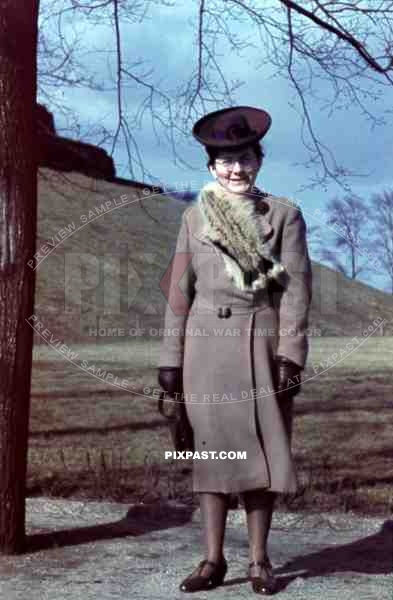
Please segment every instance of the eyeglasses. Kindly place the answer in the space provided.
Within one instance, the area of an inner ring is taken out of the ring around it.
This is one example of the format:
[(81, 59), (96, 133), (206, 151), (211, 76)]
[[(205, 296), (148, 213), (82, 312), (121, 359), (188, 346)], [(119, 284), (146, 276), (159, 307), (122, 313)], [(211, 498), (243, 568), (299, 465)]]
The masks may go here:
[(235, 163), (239, 163), (246, 168), (250, 168), (254, 167), (257, 161), (256, 157), (248, 157), (244, 158), (230, 158), (216, 159), (215, 163), (220, 166), (226, 169), (233, 169)]

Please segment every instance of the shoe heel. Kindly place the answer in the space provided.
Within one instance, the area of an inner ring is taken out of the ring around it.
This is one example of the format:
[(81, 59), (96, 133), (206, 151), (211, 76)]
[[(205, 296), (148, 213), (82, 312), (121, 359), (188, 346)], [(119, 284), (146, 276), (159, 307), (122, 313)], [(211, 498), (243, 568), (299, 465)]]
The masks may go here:
[(253, 591), (258, 594), (265, 595), (273, 595), (278, 591), (277, 580), (274, 575), (272, 570), (272, 566), (268, 557), (264, 561), (256, 561), (249, 564), (249, 569), (253, 566), (260, 566), (265, 572), (265, 576), (260, 575), (258, 576), (249, 576), (248, 578), (251, 582)]
[(224, 560), (219, 566), (216, 573), (215, 573), (211, 576), (211, 580), (214, 581), (214, 585), (217, 586), (222, 585), (223, 582), (227, 572), (227, 562)]

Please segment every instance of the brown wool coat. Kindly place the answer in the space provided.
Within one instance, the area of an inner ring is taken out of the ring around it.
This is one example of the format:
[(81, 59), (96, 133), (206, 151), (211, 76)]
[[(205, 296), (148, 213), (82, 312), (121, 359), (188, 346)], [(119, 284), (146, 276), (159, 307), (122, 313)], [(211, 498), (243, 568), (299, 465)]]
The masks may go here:
[(196, 451), (245, 451), (248, 459), (193, 458), (193, 488), (196, 493), (203, 491), (233, 493), (259, 488), (280, 492), (295, 492), (298, 484), (291, 445), (293, 399), (279, 403), (274, 392), (276, 379), (275, 354), (283, 355), (304, 368), (308, 353), (308, 340), (306, 334), (312, 291), (311, 265), (306, 242), (306, 225), (300, 209), (285, 198), (266, 195), (259, 202), (265, 217), (274, 229), (269, 244), (273, 253), (287, 268), (289, 276), (283, 283), (269, 283), (270, 294), (264, 289), (255, 291), (241, 290), (235, 287), (225, 270), (222, 250), (202, 233), (203, 221), (197, 202), (184, 211), (167, 292), (168, 303), (165, 316), (166, 334), (162, 341), (159, 366), (182, 366), (184, 394), (189, 419), (194, 430)]

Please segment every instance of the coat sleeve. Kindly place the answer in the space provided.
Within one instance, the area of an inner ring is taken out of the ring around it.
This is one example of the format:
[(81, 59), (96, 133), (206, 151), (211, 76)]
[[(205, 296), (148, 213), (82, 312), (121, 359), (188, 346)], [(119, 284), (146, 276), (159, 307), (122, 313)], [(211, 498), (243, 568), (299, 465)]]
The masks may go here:
[(183, 212), (181, 225), (178, 235), (175, 253), (162, 281), (162, 286), (167, 300), (164, 324), (165, 334), (162, 340), (160, 349), (159, 366), (182, 367), (184, 347), (185, 329), (188, 316), (195, 294), (195, 287), (196, 275), (192, 263), (193, 254), (190, 250), (189, 239), (190, 233), (187, 218), (188, 208)]
[(303, 370), (305, 366), (309, 348), (307, 332), (309, 312), (312, 296), (312, 274), (311, 263), (308, 251), (306, 237), (306, 224), (300, 209), (291, 207), (287, 215), (283, 230), (281, 253), (281, 262), (286, 266), (288, 275), (281, 298), (279, 309), (279, 333), (277, 355), (282, 355), (297, 364)]

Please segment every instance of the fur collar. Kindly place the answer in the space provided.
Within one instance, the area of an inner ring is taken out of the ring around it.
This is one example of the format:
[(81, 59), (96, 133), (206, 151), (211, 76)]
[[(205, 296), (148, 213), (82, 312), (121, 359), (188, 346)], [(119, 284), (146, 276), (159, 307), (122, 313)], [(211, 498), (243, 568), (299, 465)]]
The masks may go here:
[(226, 270), (236, 287), (245, 290), (255, 290), (267, 287), (270, 279), (279, 279), (285, 270), (284, 266), (274, 258), (265, 242), (272, 236), (273, 228), (263, 214), (263, 193), (259, 190), (248, 196), (243, 196), (228, 191), (215, 180), (205, 185), (199, 192), (197, 203), (202, 214), (204, 222), (203, 233), (214, 243), (222, 249)]

